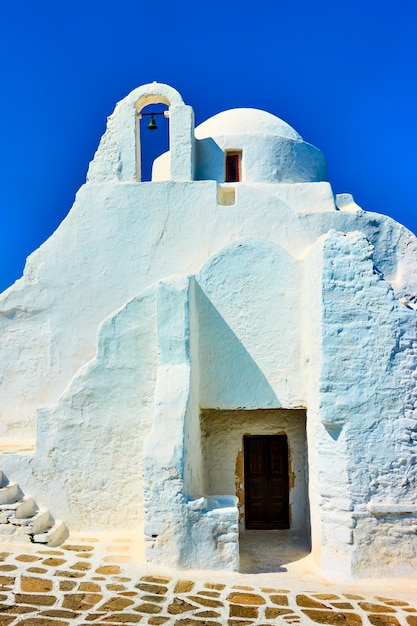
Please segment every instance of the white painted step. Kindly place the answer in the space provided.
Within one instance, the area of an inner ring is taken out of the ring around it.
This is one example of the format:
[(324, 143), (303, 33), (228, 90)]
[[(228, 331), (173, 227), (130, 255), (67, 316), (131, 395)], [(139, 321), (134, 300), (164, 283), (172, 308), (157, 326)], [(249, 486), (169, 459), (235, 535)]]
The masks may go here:
[(21, 519), (32, 518), (35, 514), (37, 512), (38, 508), (33, 498), (26, 497), (19, 501), (18, 500), (17, 506), (15, 510), (15, 519)]
[(50, 530), (54, 523), (54, 519), (50, 513), (48, 509), (41, 509), (32, 519), (32, 532), (35, 536), (41, 533), (45, 533), (46, 531)]
[(32, 539), (34, 543), (43, 543), (49, 546), (54, 547), (61, 545), (65, 539), (69, 536), (69, 532), (64, 522), (59, 520), (58, 520), (54, 526), (51, 529), (44, 533), (34, 535)]
[(15, 503), (20, 497), (20, 493), (19, 485), (15, 483), (11, 483), (7, 485), (0, 488), (0, 505)]
[(4, 476), (0, 469), (0, 493), (0, 536), (3, 541), (17, 543), (26, 543), (31, 542), (44, 544), (54, 547), (60, 545), (69, 536), (69, 532), (63, 521), (55, 521), (49, 510), (45, 509), (38, 510), (38, 506), (32, 497), (24, 497), (18, 483), (10, 483), (3, 486)]

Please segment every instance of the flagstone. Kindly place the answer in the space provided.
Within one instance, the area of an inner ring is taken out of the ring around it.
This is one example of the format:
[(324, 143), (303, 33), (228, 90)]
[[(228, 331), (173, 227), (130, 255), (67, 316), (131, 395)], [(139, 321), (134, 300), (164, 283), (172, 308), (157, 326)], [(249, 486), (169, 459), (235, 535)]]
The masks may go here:
[(93, 553), (89, 552), (82, 552), (80, 553), (76, 553), (75, 557), (80, 558), (87, 559), (92, 557), (93, 555)]
[(256, 618), (258, 617), (258, 608), (252, 606), (231, 604), (229, 608), (229, 613), (230, 617)]
[(202, 622), (201, 620), (194, 619), (187, 617), (178, 620), (175, 622), (175, 626), (221, 626), (220, 622), (212, 622), (206, 621)]
[(120, 592), (119, 595), (126, 597), (134, 597), (138, 595), (138, 593), (134, 591), (131, 591), (127, 592)]
[(45, 617), (29, 617), (19, 622), (19, 626), (69, 626), (69, 622), (64, 622), (60, 620), (52, 619)]
[(206, 597), (217, 598), (221, 596), (220, 592), (204, 590), (203, 591), (199, 591), (198, 590), (197, 595), (208, 596)]
[(142, 576), (140, 580), (142, 581), (159, 584), (165, 585), (170, 583), (171, 582), (171, 578), (162, 576), (148, 575), (146, 576)]
[(277, 605), (284, 606), (288, 606), (288, 598), (286, 595), (276, 594), (271, 595), (269, 596), (272, 603)]
[(62, 591), (71, 591), (75, 588), (77, 584), (75, 581), (64, 580), (59, 582), (59, 590)]
[(109, 565), (105, 566), (102, 566), (96, 569), (96, 573), (101, 574), (120, 574), (121, 570), (122, 569), (118, 566), (114, 565)]
[(373, 626), (400, 626), (398, 620), (395, 616), (391, 615), (384, 615), (378, 614), (374, 615), (370, 614), (372, 615), (368, 615), (368, 619)]
[(139, 583), (135, 585), (136, 588), (147, 592), (159, 595), (161, 595), (165, 594), (168, 590), (167, 586), (158, 585), (147, 583)]
[(36, 561), (41, 560), (42, 557), (36, 555), (28, 554), (23, 554), (21, 555), (17, 555), (14, 559), (22, 562), (32, 562)]
[[(88, 552), (94, 550), (94, 546), (84, 545), (78, 545), (64, 544), (62, 547), (64, 550), (76, 552)], [(47, 552), (50, 554), (64, 554), (61, 552)]]
[(107, 589), (110, 591), (122, 591), (126, 590), (126, 586), (120, 583), (111, 583), (106, 585), (106, 589)]
[(44, 568), (40, 567), (31, 567), (27, 569), (28, 572), (42, 574), (46, 573), (48, 570)]
[(101, 591), (101, 587), (97, 583), (87, 582), (81, 582), (79, 585), (78, 589), (79, 591), (88, 592), (99, 592)]
[(57, 600), (56, 596), (51, 595), (33, 594), (19, 593), (15, 593), (15, 601), (20, 604), (36, 605), (47, 606), (52, 606)]
[(214, 608), (222, 606), (222, 604), (220, 601), (202, 597), (200, 596), (187, 596), (187, 599), (193, 602), (195, 602), (204, 606)]
[(38, 578), (34, 577), (22, 576), (21, 579), (21, 590), (24, 592), (45, 592), (52, 591), (53, 586), (53, 582), (45, 578)]
[(266, 603), (265, 599), (261, 596), (257, 594), (233, 592), (228, 595), (227, 599), (229, 602), (237, 604), (252, 605), (258, 606)]
[[(8, 605), (0, 604), (0, 613), (18, 614), (22, 614), (26, 613), (33, 612), (36, 610), (33, 606), (29, 607), (30, 606), (11, 605)], [(1, 619), (4, 618), (2, 614)]]
[(359, 605), (363, 610), (374, 613), (392, 613), (396, 611), (396, 609), (385, 605), (381, 605), (368, 602), (359, 602)]
[[(116, 597), (112, 598), (96, 609), (99, 611), (106, 611), (104, 612), (113, 611), (120, 611), (134, 604), (134, 601), (129, 599), (116, 596)], [(158, 607), (159, 612), (161, 607)]]
[(275, 619), (284, 615), (288, 615), (291, 614), (295, 615), (294, 611), (290, 609), (281, 609), (273, 607), (266, 607), (265, 610), (265, 615), (266, 619)]
[(47, 609), (49, 610), (42, 611), (38, 614), (41, 616), (52, 617), (59, 617), (71, 619), (77, 617), (81, 614), (76, 612), (68, 610), (62, 609)]
[(220, 613), (219, 613), (215, 611), (202, 611), (194, 613), (195, 617), (203, 618), (211, 618), (220, 617)]
[(64, 577), (69, 578), (79, 578), (85, 576), (85, 574), (80, 572), (75, 571), (61, 570), (57, 570), (55, 573), (56, 576)]
[(151, 602), (161, 603), (165, 601), (165, 597), (164, 596), (144, 595), (141, 598), (142, 601), (146, 601)]
[(174, 597), (173, 601), (168, 605), (168, 613), (173, 614), (171, 615), (179, 614), (193, 610), (199, 608), (187, 602), (181, 598)]
[(333, 611), (311, 610), (303, 609), (303, 613), (308, 616), (312, 620), (321, 624), (327, 624), (333, 626), (358, 626), (362, 624), (362, 620), (359, 615), (352, 613), (337, 613)]
[(102, 600), (102, 595), (95, 593), (77, 593), (73, 594), (65, 594), (62, 604), (63, 607), (76, 611), (82, 611), (89, 610), (95, 605)]
[(349, 610), (354, 608), (352, 604), (347, 602), (330, 602), (331, 606), (337, 609), (345, 610)]
[(301, 594), (296, 596), (296, 601), (297, 605), (303, 607), (314, 608), (327, 609), (328, 607), (322, 603), (315, 600), (306, 595)]
[(146, 602), (134, 607), (134, 610), (140, 612), (149, 614), (150, 613), (157, 613), (161, 612), (161, 607), (155, 604)]
[(104, 618), (103, 622), (111, 622), (129, 624), (134, 624), (138, 623), (142, 620), (142, 616), (136, 614), (128, 613), (115, 613)]

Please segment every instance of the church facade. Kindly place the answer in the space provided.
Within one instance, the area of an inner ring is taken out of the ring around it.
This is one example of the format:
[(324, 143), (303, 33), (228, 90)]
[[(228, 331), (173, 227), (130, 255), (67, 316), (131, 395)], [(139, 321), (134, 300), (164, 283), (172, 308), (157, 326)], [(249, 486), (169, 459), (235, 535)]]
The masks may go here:
[[(193, 110), (171, 86), (154, 83), (137, 88), (117, 105), (71, 211), (53, 235), (28, 258), (23, 277), (0, 296), (0, 353), (1, 469), (71, 529), (130, 529), (145, 543), (147, 560), (180, 568), (239, 569), (239, 534), (249, 528), (262, 531), (294, 529), (311, 541), (312, 557), (326, 576), (342, 570), (353, 577), (417, 576), (417, 387), (417, 241), (412, 233), (388, 217), (363, 211), (347, 193), (335, 197), (327, 178), (324, 156), (281, 119), (256, 109), (237, 109), (218, 114), (195, 128)], [(159, 103), (167, 105), (170, 150), (154, 161), (152, 182), (141, 182), (141, 119), (145, 107)]]

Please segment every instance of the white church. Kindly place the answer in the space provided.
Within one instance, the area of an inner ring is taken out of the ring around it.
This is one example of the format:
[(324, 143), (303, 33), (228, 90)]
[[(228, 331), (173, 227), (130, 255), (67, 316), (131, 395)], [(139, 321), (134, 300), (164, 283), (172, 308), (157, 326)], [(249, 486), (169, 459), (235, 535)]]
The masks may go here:
[[(240, 537), (250, 529), (263, 533), (295, 531), (311, 544), (311, 557), (326, 576), (342, 569), (352, 577), (417, 577), (417, 238), (389, 217), (363, 211), (348, 194), (335, 196), (327, 179), (324, 155), (278, 117), (256, 109), (237, 109), (221, 112), (195, 128), (193, 110), (172, 87), (154, 82), (137, 88), (117, 105), (72, 208), (55, 233), (28, 258), (23, 277), (0, 296), (0, 386), (1, 440), (0, 540), (41, 541), (54, 545), (72, 531), (129, 530), (145, 545), (147, 560), (179, 568), (239, 569)], [(151, 182), (141, 182), (141, 122), (146, 106), (164, 104), (169, 125), (169, 150), (155, 160)]]

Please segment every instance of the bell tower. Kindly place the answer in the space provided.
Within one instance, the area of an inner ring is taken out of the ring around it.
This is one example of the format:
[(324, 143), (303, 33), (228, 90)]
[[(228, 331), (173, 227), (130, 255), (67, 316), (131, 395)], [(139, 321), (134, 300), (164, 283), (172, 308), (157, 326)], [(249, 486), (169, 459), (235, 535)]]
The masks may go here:
[(145, 107), (151, 104), (164, 104), (168, 106), (167, 115), (169, 122), (170, 165), (169, 180), (178, 181), (191, 181), (195, 179), (195, 156), (194, 113), (192, 107), (185, 104), (179, 92), (165, 84), (154, 82), (135, 89), (125, 98), (119, 102), (113, 114), (109, 117), (106, 131), (90, 166), (87, 178), (89, 182), (100, 182), (114, 180), (118, 180), (122, 182), (142, 182), (140, 122), (141, 112)]

